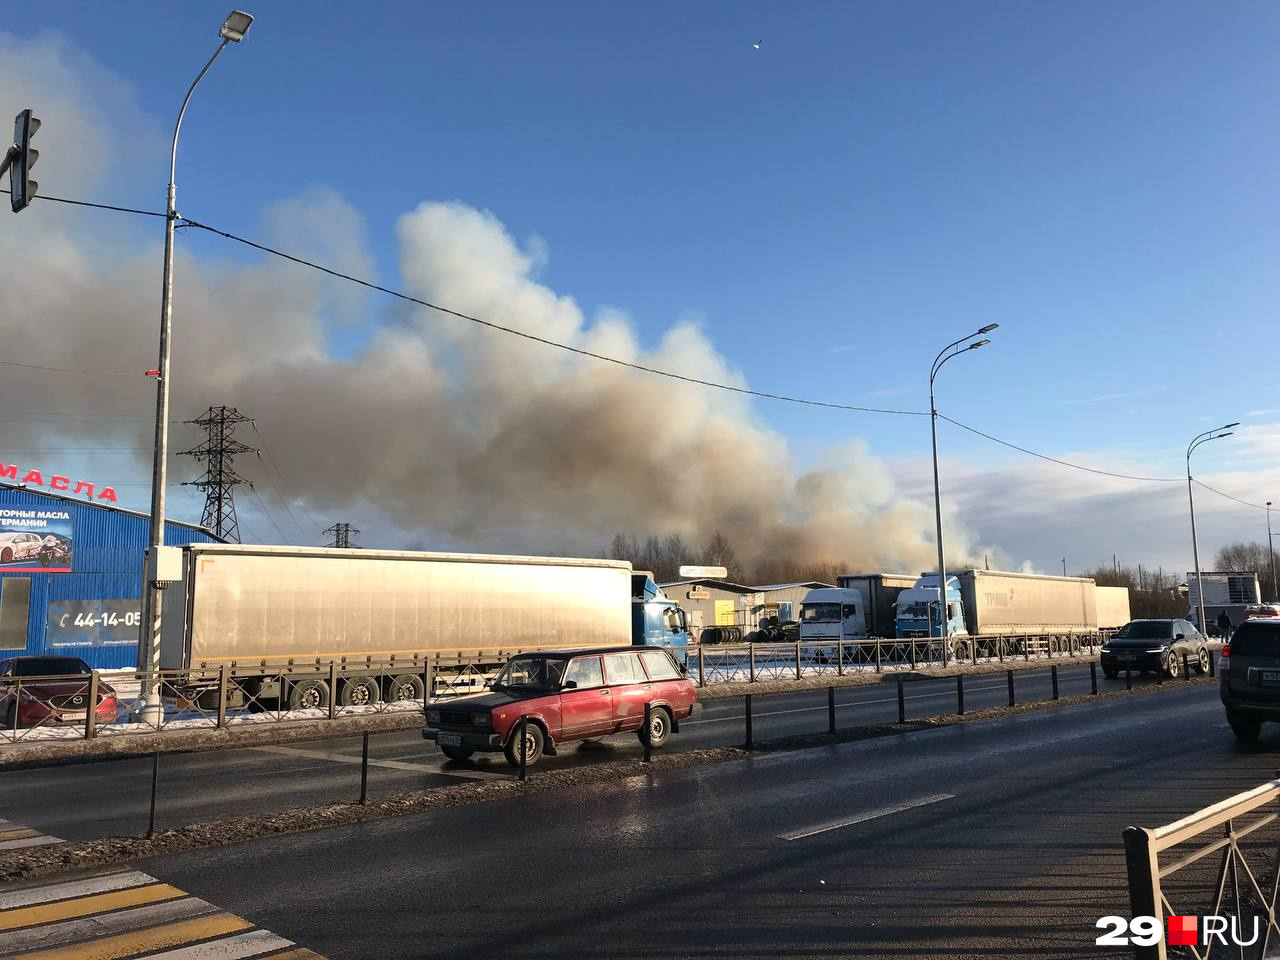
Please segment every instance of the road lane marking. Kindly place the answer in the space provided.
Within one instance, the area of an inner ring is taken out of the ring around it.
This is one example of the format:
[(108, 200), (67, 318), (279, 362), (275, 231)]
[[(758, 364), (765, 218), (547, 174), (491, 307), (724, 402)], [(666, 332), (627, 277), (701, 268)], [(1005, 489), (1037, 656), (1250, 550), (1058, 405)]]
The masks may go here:
[(120, 891), (102, 893), (68, 900), (16, 908), (0, 912), (0, 931), (82, 917), (104, 911), (133, 907), (184, 897), (184, 892), (167, 884), (160, 883), (130, 888)]
[[(474, 769), (452, 771), (431, 767), (425, 764), (391, 760), (383, 760), (370, 758), (368, 762), (370, 767), (378, 767), (416, 773), (456, 777), (466, 779), (510, 779), (510, 775), (506, 775), (494, 772)], [(265, 746), (250, 748), (259, 752), (324, 760), (358, 765), (362, 763), (361, 757), (339, 753), (335, 751), (311, 750), (285, 746)]]
[(954, 798), (953, 794), (939, 794), (896, 805), (876, 809), (838, 820), (827, 822), (778, 835), (779, 839), (790, 841), (798, 840), (902, 812)]
[(139, 871), (124, 870), (106, 874), (34, 885), (0, 893), (0, 950), (7, 960), (121, 960), (130, 956), (146, 960), (243, 960), (268, 956), (275, 960), (324, 960), (317, 954), (170, 885)]

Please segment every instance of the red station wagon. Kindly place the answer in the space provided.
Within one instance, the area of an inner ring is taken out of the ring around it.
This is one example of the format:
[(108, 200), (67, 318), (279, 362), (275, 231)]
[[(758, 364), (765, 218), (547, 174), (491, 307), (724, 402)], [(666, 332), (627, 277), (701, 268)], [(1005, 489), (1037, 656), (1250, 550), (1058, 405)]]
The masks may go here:
[(461, 697), (430, 708), (423, 738), (436, 741), (447, 758), (465, 761), (479, 751), (504, 751), (509, 764), (519, 766), (520, 750), (517, 733), (520, 717), (528, 716), (525, 747), (527, 764), (533, 764), (544, 754), (555, 755), (558, 744), (635, 730), (644, 741), (644, 705), (650, 704), (649, 741), (654, 748), (663, 746), (681, 721), (701, 712), (695, 687), (669, 653), (661, 648), (629, 646), (528, 653), (513, 657), (498, 674), (487, 693)]

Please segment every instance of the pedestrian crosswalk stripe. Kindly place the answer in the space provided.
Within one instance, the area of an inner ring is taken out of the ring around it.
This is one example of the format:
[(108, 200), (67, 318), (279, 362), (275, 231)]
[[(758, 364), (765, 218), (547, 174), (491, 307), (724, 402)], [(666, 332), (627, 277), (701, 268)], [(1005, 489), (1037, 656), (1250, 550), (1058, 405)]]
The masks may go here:
[(100, 912), (138, 906), (185, 896), (184, 892), (167, 884), (157, 883), (144, 886), (72, 899), (0, 911), (0, 931), (11, 930), (28, 926), (90, 915)]
[(325, 960), (321, 956), (290, 941), (140, 871), (124, 870), (65, 879), (7, 890), (0, 885), (0, 960), (250, 960)]
[(33, 904), (46, 903), (156, 882), (145, 874), (136, 871), (120, 872), (20, 889), (8, 892), (0, 892), (0, 911)]

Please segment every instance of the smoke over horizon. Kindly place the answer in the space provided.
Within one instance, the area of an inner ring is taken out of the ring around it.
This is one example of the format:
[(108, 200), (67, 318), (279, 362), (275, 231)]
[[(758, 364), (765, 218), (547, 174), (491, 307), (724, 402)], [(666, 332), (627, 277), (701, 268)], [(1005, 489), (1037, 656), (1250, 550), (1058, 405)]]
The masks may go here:
[[(385, 301), (299, 266), (273, 260), (235, 261), (240, 251), (188, 232), (178, 236), (172, 377), (174, 419), (188, 419), (212, 404), (233, 406), (259, 422), (274, 465), (307, 511), (357, 521), (366, 541), (492, 551), (600, 554), (615, 534), (679, 534), (698, 544), (723, 530), (747, 565), (763, 560), (916, 570), (934, 567), (932, 504), (903, 496), (886, 466), (857, 437), (834, 445), (814, 469), (797, 470), (785, 439), (771, 429), (746, 397), (644, 374), (532, 343), (427, 310)], [(0, 232), (0, 290), (7, 359), (82, 370), (140, 372), (154, 366), (160, 278), (159, 221), (136, 225), (39, 202)], [(537, 281), (548, 252), (539, 239), (520, 246), (494, 214), (458, 202), (422, 202), (398, 220), (399, 279), (390, 284), (466, 313), (605, 355), (743, 387), (745, 381), (693, 320), (676, 320), (653, 345), (641, 344), (625, 312), (603, 307), (588, 317), (573, 299)], [(154, 390), (149, 380), (44, 373), (5, 367), (4, 407), (23, 415), (5, 423), (0, 457), (38, 466), (40, 458), (7, 452), (77, 445), (134, 448), (111, 462), (113, 471), (128, 466), (135, 493), (145, 489)], [(363, 276), (375, 272), (362, 217), (337, 192), (318, 186), (279, 203), (263, 216), (262, 235), (286, 248)], [(77, 118), (98, 112), (90, 91), (63, 78), (68, 97), (45, 110), (41, 170), (63, 195), (93, 195), (95, 174), (72, 166)], [(0, 90), (18, 89), (24, 61), (39, 54), (0, 43)], [(948, 556), (957, 559), (982, 554), (967, 530), (948, 520)], [(852, 435), (851, 415), (829, 413), (833, 433)], [(174, 462), (173, 480), (194, 478), (194, 464)], [(184, 428), (173, 428), (173, 449), (191, 446)], [(217, 213), (191, 212), (216, 223)]]

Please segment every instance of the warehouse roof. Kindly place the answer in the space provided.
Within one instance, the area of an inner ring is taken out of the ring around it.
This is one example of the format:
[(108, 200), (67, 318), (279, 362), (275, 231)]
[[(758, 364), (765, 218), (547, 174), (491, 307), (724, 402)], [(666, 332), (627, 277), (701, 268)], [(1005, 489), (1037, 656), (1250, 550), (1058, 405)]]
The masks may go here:
[(754, 586), (753, 590), (761, 592), (766, 592), (778, 590), (792, 589), (804, 587), (811, 588), (835, 588), (834, 584), (813, 580), (808, 581), (801, 581)]
[[(0, 481), (0, 491), (7, 490), (17, 491), (64, 501), (120, 514), (124, 514), (150, 522), (150, 515), (112, 505), (94, 502), (90, 500), (49, 491), (42, 488)], [(202, 532), (211, 537), (217, 537), (212, 531), (197, 524), (166, 518), (167, 523)]]
[(659, 584), (661, 588), (675, 587), (687, 585), (695, 585), (719, 588), (730, 592), (747, 593), (755, 592), (758, 588), (723, 580), (708, 578), (699, 578), (697, 579), (690, 579), (670, 581)]

